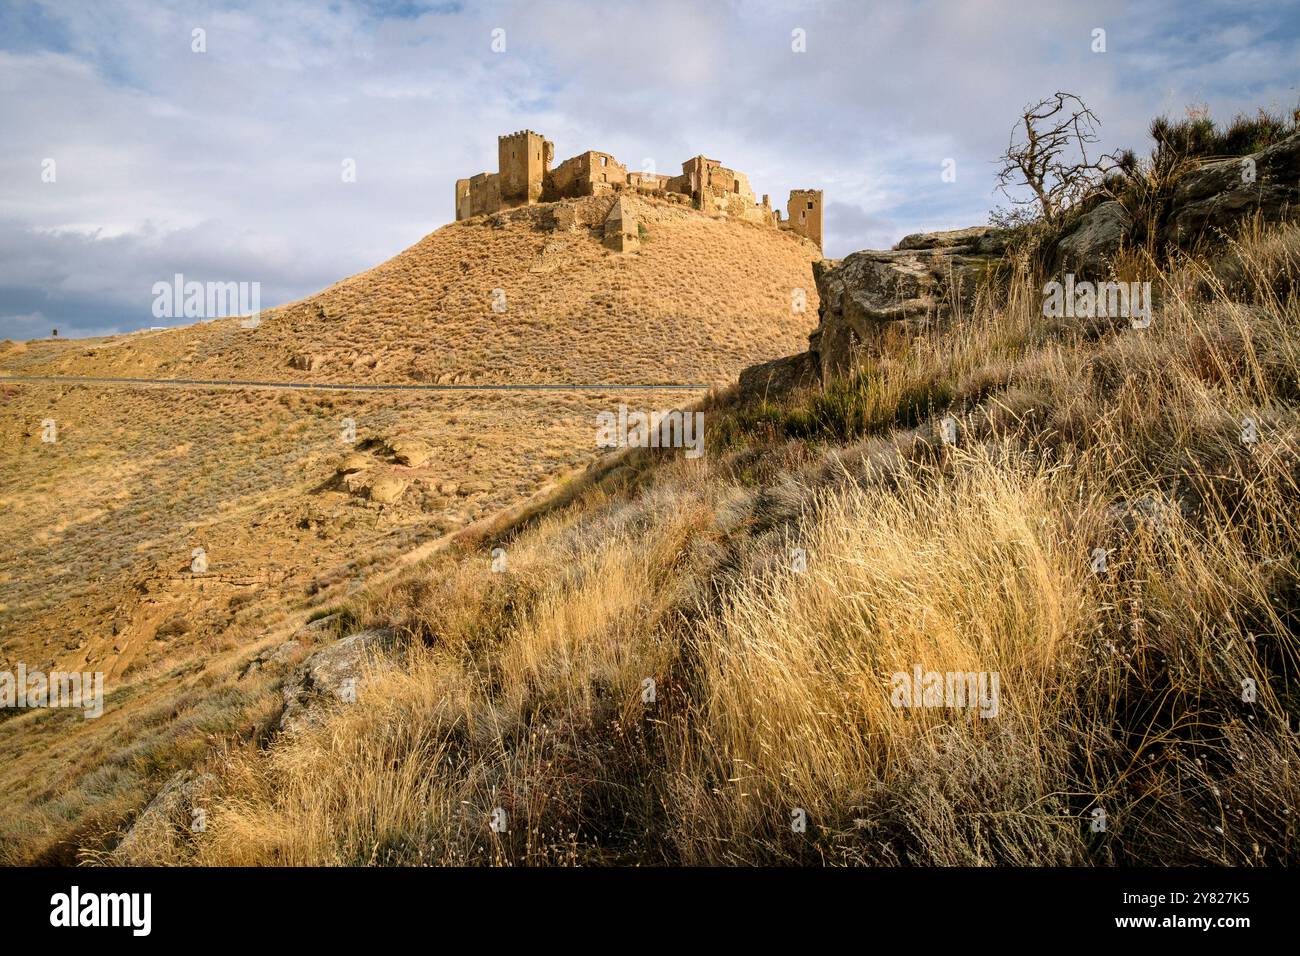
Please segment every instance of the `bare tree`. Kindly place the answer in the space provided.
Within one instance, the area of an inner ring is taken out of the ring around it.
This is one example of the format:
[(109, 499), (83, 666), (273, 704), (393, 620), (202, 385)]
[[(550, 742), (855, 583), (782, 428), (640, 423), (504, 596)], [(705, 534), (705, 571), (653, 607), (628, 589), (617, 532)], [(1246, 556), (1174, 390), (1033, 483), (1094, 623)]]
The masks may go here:
[[(1070, 93), (1059, 92), (1024, 109), (1020, 120), (1013, 128), (1007, 149), (998, 159), (1003, 164), (998, 174), (999, 189), (1016, 208), (1037, 204), (1043, 217), (1050, 222), (1114, 165), (1113, 157), (1103, 155), (1094, 162), (1088, 158), (1088, 147), (1098, 142), (1096, 128), (1101, 123), (1079, 97)], [(1016, 198), (1009, 189), (1026, 185), (1033, 192), (1033, 198)]]

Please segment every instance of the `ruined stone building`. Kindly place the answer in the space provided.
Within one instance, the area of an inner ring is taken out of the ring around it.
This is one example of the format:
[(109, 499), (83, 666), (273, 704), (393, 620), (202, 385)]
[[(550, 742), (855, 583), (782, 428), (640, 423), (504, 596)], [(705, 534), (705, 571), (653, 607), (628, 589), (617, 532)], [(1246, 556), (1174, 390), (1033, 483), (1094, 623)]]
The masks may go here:
[(631, 172), (611, 154), (588, 150), (553, 167), (555, 147), (539, 133), (525, 130), (498, 137), (498, 171), (455, 181), (457, 221), (522, 205), (595, 195), (602, 192), (627, 190), (677, 201), (683, 201), (708, 214), (729, 217), (785, 229), (805, 237), (822, 247), (822, 190), (794, 190), (790, 193), (785, 220), (764, 194), (758, 201), (744, 173), (722, 166), (720, 161), (699, 155), (683, 162), (681, 175), (671, 176), (645, 172)]

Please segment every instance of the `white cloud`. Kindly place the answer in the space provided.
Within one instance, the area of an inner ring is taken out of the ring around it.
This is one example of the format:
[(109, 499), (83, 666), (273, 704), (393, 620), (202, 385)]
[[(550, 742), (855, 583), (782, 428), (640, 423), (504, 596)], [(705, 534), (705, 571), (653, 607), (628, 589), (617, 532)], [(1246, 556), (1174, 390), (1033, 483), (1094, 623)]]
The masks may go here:
[[(1103, 119), (1104, 146), (1143, 146), (1150, 117), (1204, 100), (1220, 115), (1259, 104), (1293, 106), (1298, 27), (1292, 14), (1239, 6), (1216, 9), (1164, 0), (1137, 9), (1112, 0), (1081, 11), (1072, 3), (957, 2), (867, 6), (857, 2), (699, 4), (682, 0), (625, 4), (505, 2), (385, 18), (372, 13), (379, 5), (294, 3), (226, 6), (120, 0), (96, 5), (34, 4), (42, 29), (0, 23), (0, 209), (0, 312), (19, 316), (39, 311), (71, 329), (148, 325), (147, 290), (161, 274), (262, 281), (265, 304), (302, 295), (382, 261), (452, 218), (453, 179), (494, 167), (496, 135), (527, 126), (555, 140), (559, 159), (598, 147), (637, 167), (648, 156), (664, 172), (700, 151), (746, 170), (755, 189), (783, 207), (787, 190), (807, 185), (828, 191), (828, 255), (844, 255), (861, 243), (886, 244), (911, 231), (981, 222), (994, 201), (992, 163), (1020, 106), (1061, 87), (1080, 93)], [(941, 183), (938, 166), (946, 156), (958, 160), (958, 182)], [(1108, 53), (1090, 53), (1091, 29), (1107, 29)], [(791, 52), (790, 30), (806, 29), (808, 53)], [(207, 30), (207, 54), (190, 52), (193, 28)], [(494, 27), (507, 30), (507, 53), (490, 52)], [(356, 159), (357, 183), (342, 183), (342, 159)], [(57, 182), (40, 181), (45, 157), (57, 161)], [(0, 319), (0, 336), (17, 333)]]

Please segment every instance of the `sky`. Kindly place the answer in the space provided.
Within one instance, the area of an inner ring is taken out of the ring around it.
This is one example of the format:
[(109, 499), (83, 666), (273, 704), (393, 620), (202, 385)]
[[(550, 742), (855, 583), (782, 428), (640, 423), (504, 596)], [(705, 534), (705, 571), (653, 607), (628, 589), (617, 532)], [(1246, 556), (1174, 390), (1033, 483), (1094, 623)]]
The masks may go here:
[(791, 188), (824, 189), (827, 256), (889, 246), (910, 232), (983, 224), (996, 204), (996, 161), (1023, 106), (1062, 89), (1080, 95), (1100, 118), (1101, 147), (1150, 151), (1149, 120), (1205, 105), (1217, 119), (1262, 107), (1288, 112), (1300, 103), (1300, 3), (995, 1), (782, 3), (738, 0), (567, 0), (188, 3), (153, 0), (0, 0), (0, 339), (96, 335), (188, 321), (154, 318), (154, 284), (180, 273), (190, 282), (259, 282), (262, 308), (293, 300), (378, 264), (454, 218), (454, 179), (496, 169), (496, 136), (528, 127), (554, 141), (557, 162), (591, 148), (610, 152), (629, 167), (676, 174), (682, 161), (701, 152), (748, 174), (753, 189), (783, 209)]

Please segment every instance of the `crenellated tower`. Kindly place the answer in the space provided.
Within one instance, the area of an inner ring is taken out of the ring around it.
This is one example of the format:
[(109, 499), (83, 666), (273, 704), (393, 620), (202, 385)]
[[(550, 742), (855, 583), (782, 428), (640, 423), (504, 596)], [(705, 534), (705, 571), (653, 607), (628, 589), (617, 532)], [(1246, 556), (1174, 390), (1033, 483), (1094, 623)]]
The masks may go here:
[(498, 163), (500, 200), (502, 207), (506, 208), (540, 202), (546, 177), (553, 159), (553, 144), (537, 133), (529, 129), (498, 137)]

